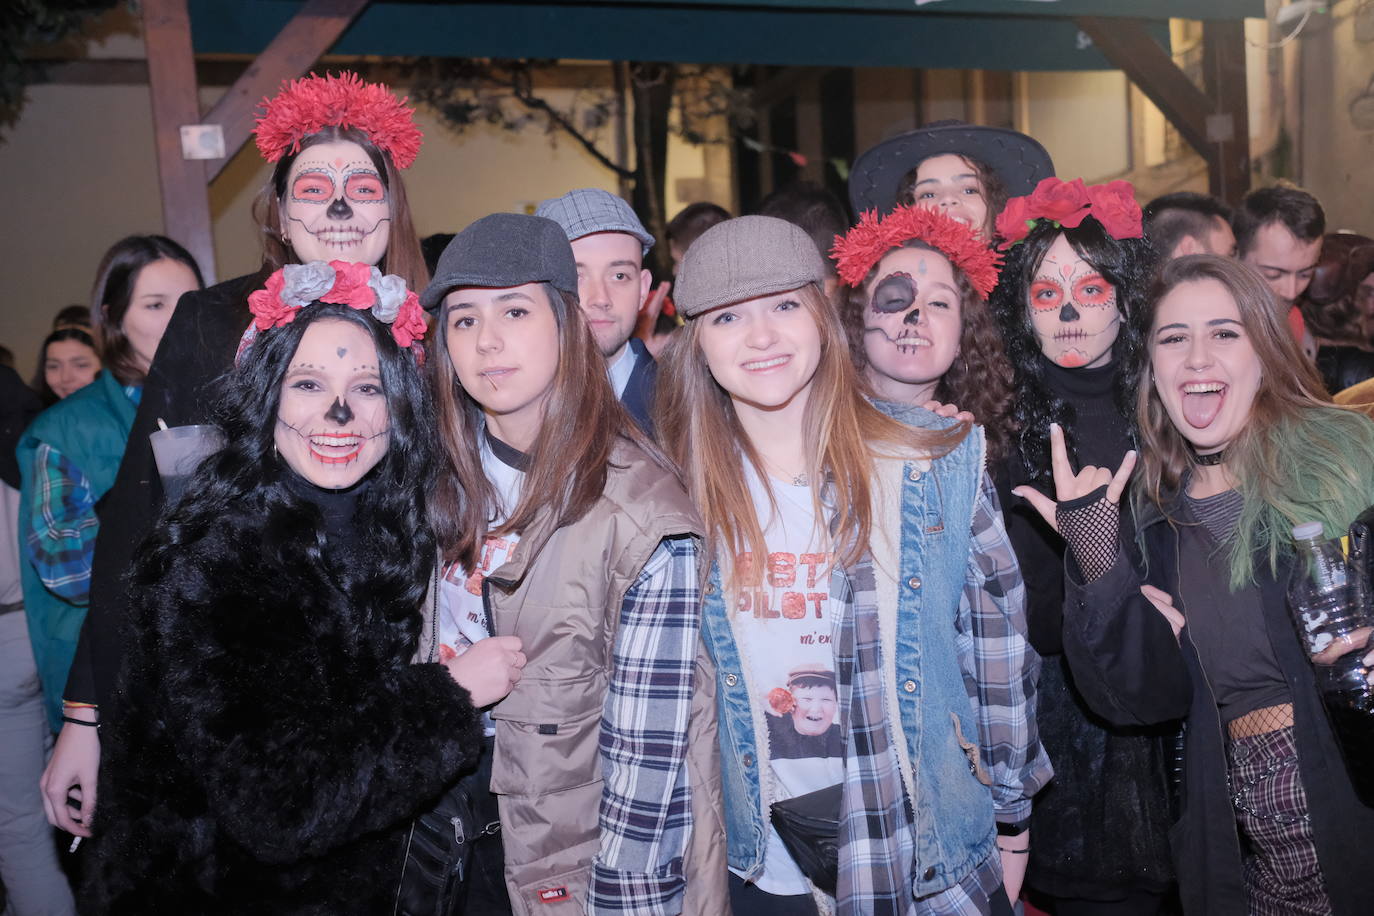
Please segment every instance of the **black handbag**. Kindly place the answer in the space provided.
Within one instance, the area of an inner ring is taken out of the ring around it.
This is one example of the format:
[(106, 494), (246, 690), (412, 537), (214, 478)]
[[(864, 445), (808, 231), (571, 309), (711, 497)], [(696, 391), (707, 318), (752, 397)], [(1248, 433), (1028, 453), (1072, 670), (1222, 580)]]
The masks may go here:
[[(477, 769), (463, 776), (441, 796), (431, 809), (415, 818), (405, 838), (403, 866), (393, 916), (459, 916), (467, 911), (476, 847), (479, 842), (499, 844), (500, 822), (496, 799), (489, 790), (492, 752), (489, 738)], [(488, 902), (473, 912), (495, 912)], [(501, 912), (509, 912), (508, 901)], [(504, 897), (504, 887), (496, 889)]]
[(772, 823), (787, 850), (806, 877), (819, 889), (833, 896), (836, 892), (838, 871), (839, 824), (843, 790), (841, 783), (822, 789), (771, 804)]

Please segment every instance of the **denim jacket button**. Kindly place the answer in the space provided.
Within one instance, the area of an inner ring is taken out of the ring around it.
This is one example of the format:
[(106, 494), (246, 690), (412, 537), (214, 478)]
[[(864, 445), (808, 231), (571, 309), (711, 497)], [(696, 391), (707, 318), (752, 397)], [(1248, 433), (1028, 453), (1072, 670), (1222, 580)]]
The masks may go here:
[(910, 577), (907, 582), (908, 586), (913, 590), (917, 590), (921, 588), (922, 583), (920, 577)]
[(707, 583), (705, 587), (705, 594), (710, 595), (714, 594), (716, 589), (714, 583)]
[(917, 688), (916, 681), (909, 679), (903, 683), (903, 691), (910, 693), (914, 693)]
[(923, 874), (923, 880), (930, 881), (934, 879), (936, 872), (934, 865), (926, 868)]
[(754, 763), (754, 755), (750, 753), (746, 753), (742, 755), (741, 761), (745, 767), (753, 767)]
[(921, 470), (913, 468), (908, 472), (908, 480), (914, 482), (919, 481), (922, 475)]
[(726, 675), (725, 680), (726, 685), (732, 687), (738, 683), (738, 676), (732, 673)]

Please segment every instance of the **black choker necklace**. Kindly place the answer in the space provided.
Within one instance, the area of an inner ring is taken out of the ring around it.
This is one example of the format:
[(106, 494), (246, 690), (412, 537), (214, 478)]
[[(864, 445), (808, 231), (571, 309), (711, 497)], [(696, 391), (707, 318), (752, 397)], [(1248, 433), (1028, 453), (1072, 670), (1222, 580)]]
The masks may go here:
[(1214, 466), (1218, 465), (1224, 460), (1225, 450), (1222, 450), (1205, 455), (1194, 453), (1193, 458), (1196, 464), (1204, 466)]

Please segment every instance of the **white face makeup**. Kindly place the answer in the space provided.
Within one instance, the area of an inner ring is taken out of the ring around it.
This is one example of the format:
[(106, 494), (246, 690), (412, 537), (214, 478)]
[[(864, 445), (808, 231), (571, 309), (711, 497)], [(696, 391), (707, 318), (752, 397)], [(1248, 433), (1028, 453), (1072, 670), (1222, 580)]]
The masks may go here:
[(652, 278), (650, 272), (642, 268), (642, 243), (632, 235), (619, 232), (600, 232), (574, 239), (571, 243), (578, 274), (578, 293), (582, 311), (602, 356), (610, 363), (619, 358), (635, 328), (640, 308), (647, 299)]
[(1033, 327), (1044, 356), (1063, 368), (1099, 367), (1111, 363), (1113, 345), (1119, 332), (1122, 317), (1117, 304), (1117, 290), (1095, 268), (1075, 251), (1061, 232), (1047, 251), (1030, 287), (1028, 308)]
[(304, 332), (283, 379), (274, 441), (282, 458), (296, 474), (322, 489), (342, 489), (354, 485), (376, 466), (389, 449), (389, 414), (382, 386), (375, 343), (365, 330), (353, 322), (339, 319), (323, 319), (313, 322)]
[(392, 214), (388, 191), (374, 163), (359, 144), (349, 141), (333, 141), (312, 146), (304, 150), (292, 165), (288, 175), (286, 195), (282, 205), (282, 220), (292, 248), (301, 262), (338, 260), (377, 265), (387, 250)]
[(987, 237), (989, 217), (986, 193), (974, 167), (963, 157), (952, 153), (925, 158), (918, 166), (912, 193), (914, 206), (937, 210), (970, 228), (981, 237)]
[(44, 379), (49, 388), (61, 399), (92, 382), (101, 369), (99, 357), (95, 350), (78, 340), (65, 339), (56, 341), (47, 346), (43, 365)]
[(182, 295), (199, 288), (194, 272), (182, 262), (164, 258), (145, 265), (139, 272), (134, 284), (129, 303), (120, 324), (142, 371), (146, 372), (152, 361), (161, 339)]
[(772, 411), (785, 408), (803, 409), (819, 363), (821, 345), (816, 320), (800, 301), (797, 290), (752, 299), (710, 310), (694, 320), (701, 322), (698, 339), (709, 368), (716, 382), (731, 396), (737, 410)]
[(1245, 428), (1262, 375), (1260, 361), (1241, 319), (1236, 302), (1225, 286), (1213, 278), (1180, 283), (1158, 303), (1148, 344), (1155, 388), (1174, 426), (1200, 455), (1224, 449)]
[(531, 283), (509, 288), (460, 288), (449, 293), (444, 300), (446, 348), (461, 387), (482, 407), (492, 434), (518, 450), (526, 450), (536, 437), (560, 362), (560, 339), (557, 320), (543, 284)]
[(959, 353), (962, 330), (961, 301), (950, 262), (938, 252), (923, 249), (901, 248), (891, 251), (880, 260), (874, 281), (864, 289), (869, 301), (864, 311), (864, 347), (868, 362), (868, 376), (880, 393), (889, 399), (921, 404), (932, 397), (936, 386)]

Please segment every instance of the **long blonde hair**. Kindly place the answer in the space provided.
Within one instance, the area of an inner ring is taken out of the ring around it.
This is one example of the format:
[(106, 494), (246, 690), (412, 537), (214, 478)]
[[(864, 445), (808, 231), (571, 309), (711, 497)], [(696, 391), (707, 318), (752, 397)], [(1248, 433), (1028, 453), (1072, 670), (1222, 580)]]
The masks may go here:
[[(1261, 376), (1246, 425), (1226, 449), (1226, 466), (1245, 502), (1230, 555), (1230, 583), (1234, 590), (1254, 580), (1254, 553), (1266, 554), (1271, 572), (1277, 571), (1279, 557), (1292, 551), (1291, 526), (1306, 521), (1322, 521), (1328, 538), (1340, 535), (1374, 496), (1374, 424), (1356, 411), (1332, 405), (1313, 364), (1303, 356), (1287, 325), (1284, 311), (1260, 276), (1242, 263), (1212, 255), (1191, 255), (1172, 260), (1163, 267), (1138, 321), (1148, 346), (1159, 301), (1181, 284), (1209, 279), (1222, 283), (1235, 301), (1242, 324), (1260, 362)], [(1137, 413), (1141, 445), (1136, 500), (1152, 502), (1165, 513), (1193, 464), (1191, 446), (1170, 420), (1153, 382), (1148, 358), (1142, 362), (1137, 393)]]
[[(796, 290), (797, 300), (815, 320), (820, 336), (820, 357), (807, 404), (805, 421), (806, 469), (812, 480), (830, 482), (834, 489), (833, 543), (844, 546), (836, 558), (842, 565), (856, 561), (867, 547), (872, 529), (871, 488), (876, 456), (913, 450), (938, 458), (955, 448), (971, 430), (964, 422), (941, 430), (915, 429), (885, 415), (863, 397), (864, 387), (850, 359), (846, 337), (838, 312), (813, 282)], [(710, 549), (766, 554), (762, 526), (756, 514), (741, 461), (749, 461), (761, 479), (768, 479), (759, 455), (739, 421), (731, 397), (713, 378), (700, 343), (701, 316), (689, 322), (670, 344), (661, 363), (657, 385), (655, 424), (661, 441), (684, 472), (690, 494), (707, 524)], [(728, 570), (731, 590), (760, 584), (763, 564), (755, 563), (745, 570)], [(818, 518), (822, 518), (818, 487), (812, 489)]]

